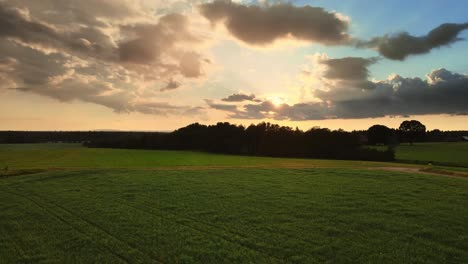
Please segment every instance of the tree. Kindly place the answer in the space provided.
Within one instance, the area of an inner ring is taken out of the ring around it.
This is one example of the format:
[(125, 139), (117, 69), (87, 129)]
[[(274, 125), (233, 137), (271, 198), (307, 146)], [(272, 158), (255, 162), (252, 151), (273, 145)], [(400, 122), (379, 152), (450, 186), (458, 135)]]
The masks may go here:
[(369, 144), (374, 145), (378, 144), (382, 144), (387, 145), (391, 143), (392, 134), (393, 134), (391, 129), (383, 125), (373, 125), (368, 129), (367, 134)]
[(416, 120), (410, 120), (412, 121), (405, 120), (407, 121), (402, 122), (399, 128), (399, 129), (402, 134), (403, 138), (404, 138), (412, 145), (414, 141), (420, 139), (424, 137), (426, 131), (426, 127), (420, 122)]

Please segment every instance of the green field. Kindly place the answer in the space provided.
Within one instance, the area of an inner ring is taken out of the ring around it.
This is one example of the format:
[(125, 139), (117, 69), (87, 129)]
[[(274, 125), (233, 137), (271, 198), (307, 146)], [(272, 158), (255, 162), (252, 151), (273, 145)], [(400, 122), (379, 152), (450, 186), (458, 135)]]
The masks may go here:
[[(398, 161), (415, 163), (425, 163), (423, 164), (431, 163), (440, 165), (455, 166), (465, 167), (468, 168), (468, 142), (438, 142), (436, 143), (415, 143), (414, 145), (404, 144), (398, 145), (396, 148), (396, 158)], [(386, 147), (376, 147), (380, 149), (386, 149)]]
[(7, 166), (11, 169), (39, 169), (62, 168), (73, 168), (77, 169), (90, 168), (105, 168), (109, 169), (122, 168), (138, 168), (185, 167), (189, 166), (206, 167), (227, 167), (225, 166), (244, 167), (270, 167), (272, 166), (279, 167), (375, 167), (388, 166), (388, 163), (376, 162), (354, 161), (317, 160), (309, 159), (291, 159), (247, 156), (224, 155), (185, 151), (132, 150), (122, 149), (111, 149), (85, 148), (78, 144), (28, 144), (20, 145), (0, 144), (0, 168)]
[(468, 167), (468, 142), (455, 142), (453, 143), (423, 143), (412, 145), (402, 145), (397, 148), (396, 157), (398, 160), (411, 161), (417, 161), (434, 162), (449, 165), (454, 165), (459, 166)]
[(0, 145), (0, 163), (12, 170), (42, 169), (44, 172), (0, 178), (0, 263), (121, 263), (324, 263), (468, 263), (468, 178), (450, 177), (393, 171), (382, 171), (383, 166), (401, 168), (402, 164), (388, 163), (262, 158), (233, 156), (188, 152), (95, 149), (88, 149), (75, 145)]

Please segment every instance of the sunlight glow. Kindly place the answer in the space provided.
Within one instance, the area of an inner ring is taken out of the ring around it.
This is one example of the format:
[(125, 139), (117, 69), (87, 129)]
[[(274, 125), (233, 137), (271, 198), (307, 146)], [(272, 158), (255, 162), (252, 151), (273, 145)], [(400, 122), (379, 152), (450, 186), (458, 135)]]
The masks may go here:
[(278, 107), (284, 104), (285, 102), (284, 98), (276, 96), (274, 96), (269, 98), (268, 98), (271, 103), (276, 107)]

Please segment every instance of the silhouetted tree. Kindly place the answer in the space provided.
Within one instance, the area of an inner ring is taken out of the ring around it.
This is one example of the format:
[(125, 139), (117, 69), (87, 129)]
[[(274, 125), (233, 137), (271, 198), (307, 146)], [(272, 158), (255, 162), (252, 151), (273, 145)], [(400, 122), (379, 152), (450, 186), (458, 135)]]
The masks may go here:
[(367, 131), (368, 143), (372, 145), (381, 144), (388, 145), (391, 143), (393, 135), (393, 131), (389, 128), (383, 125), (372, 125)]
[(383, 152), (362, 147), (359, 134), (338, 130), (333, 131), (322, 128), (314, 128), (305, 132), (291, 127), (268, 123), (253, 124), (246, 128), (225, 122), (221, 122), (214, 125), (204, 125), (197, 123), (192, 124), (169, 133), (147, 132), (14, 132), (8, 131), (0, 133), (0, 142), (9, 143), (59, 142), (80, 142), (89, 147), (180, 150), (192, 150), (231, 154), (241, 154), (282, 157), (299, 157), (339, 159), (378, 160), (393, 160), (394, 156), (392, 151)]
[(401, 132), (404, 139), (405, 139), (412, 145), (415, 140), (418, 140), (423, 138), (425, 134), (426, 130), (426, 127), (420, 122), (416, 120), (410, 120), (412, 121), (405, 120), (407, 121), (402, 122), (399, 128), (400, 132)]

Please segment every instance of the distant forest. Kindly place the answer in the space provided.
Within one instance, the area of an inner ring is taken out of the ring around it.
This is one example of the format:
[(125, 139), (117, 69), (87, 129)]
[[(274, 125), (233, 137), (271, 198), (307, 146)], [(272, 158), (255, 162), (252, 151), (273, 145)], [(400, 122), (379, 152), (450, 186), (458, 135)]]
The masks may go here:
[[(99, 131), (77, 132), (50, 131), (46, 132), (8, 131), (0, 131), (0, 143), (34, 143), (57, 142), (80, 143), (88, 147), (105, 148), (180, 150), (190, 150), (229, 154), (288, 157), (342, 159), (385, 161), (394, 160), (393, 146), (401, 142), (425, 142), (462, 140), (464, 135), (468, 135), (468, 131), (445, 131), (435, 130), (427, 132), (422, 124), (413, 120), (402, 124), (399, 129), (392, 129), (379, 125), (372, 126), (369, 130), (348, 132), (341, 130), (331, 130), (324, 128), (313, 128), (306, 131), (264, 122), (246, 127), (225, 122), (221, 122), (214, 125), (204, 125), (195, 123), (171, 132), (109, 132)], [(390, 146), (386, 151), (380, 151), (363, 146), (381, 144)]]

